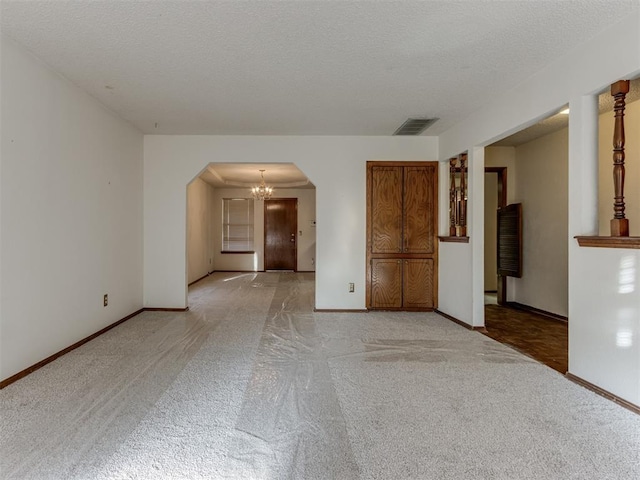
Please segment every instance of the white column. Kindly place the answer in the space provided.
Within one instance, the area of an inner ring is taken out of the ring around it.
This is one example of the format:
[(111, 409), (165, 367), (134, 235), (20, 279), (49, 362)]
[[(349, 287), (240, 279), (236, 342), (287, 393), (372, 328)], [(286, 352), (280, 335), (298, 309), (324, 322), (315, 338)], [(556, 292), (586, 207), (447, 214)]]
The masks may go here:
[(598, 124), (599, 116), (597, 95), (587, 95), (571, 100), (570, 105), (569, 138), (569, 233), (570, 241), (577, 235), (598, 235)]
[(468, 197), (469, 201), (467, 208), (468, 216), (467, 221), (468, 235), (470, 236), (472, 264), (472, 323), (473, 327), (484, 326), (484, 199), (484, 171), (485, 167), (484, 156), (484, 147), (475, 147), (468, 152)]

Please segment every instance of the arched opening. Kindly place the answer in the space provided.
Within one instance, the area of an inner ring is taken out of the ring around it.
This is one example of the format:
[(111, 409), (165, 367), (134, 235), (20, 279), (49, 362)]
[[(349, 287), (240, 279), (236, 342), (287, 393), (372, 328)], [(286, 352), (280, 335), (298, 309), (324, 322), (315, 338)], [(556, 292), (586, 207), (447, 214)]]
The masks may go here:
[[(253, 272), (262, 272), (276, 265), (286, 265), (274, 269), (300, 272), (315, 272), (316, 262), (316, 187), (294, 163), (265, 164), (251, 163), (209, 163), (187, 186), (186, 258), (188, 286), (216, 271)], [(290, 224), (283, 225), (269, 220), (271, 212), (279, 210), (281, 205), (292, 209), (294, 218)], [(265, 185), (273, 189), (269, 198), (256, 198), (251, 189), (260, 185), (264, 177)], [(287, 251), (294, 251), (294, 263), (273, 262), (274, 257), (285, 254), (284, 248), (273, 248), (273, 244), (284, 245)], [(279, 236), (286, 239), (286, 244), (275, 237)], [(265, 255), (270, 261), (265, 263)]]

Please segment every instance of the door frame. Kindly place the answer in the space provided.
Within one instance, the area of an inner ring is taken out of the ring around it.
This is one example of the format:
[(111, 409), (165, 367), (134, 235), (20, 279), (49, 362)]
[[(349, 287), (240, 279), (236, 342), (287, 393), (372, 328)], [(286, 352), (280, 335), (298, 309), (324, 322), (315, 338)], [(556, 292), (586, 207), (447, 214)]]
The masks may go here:
[[(485, 175), (488, 173), (496, 173), (498, 181), (497, 183), (498, 205), (498, 209), (508, 206), (507, 193), (507, 167), (502, 167), (485, 167)], [(497, 283), (497, 301), (498, 305), (507, 305), (507, 278), (498, 274)]]

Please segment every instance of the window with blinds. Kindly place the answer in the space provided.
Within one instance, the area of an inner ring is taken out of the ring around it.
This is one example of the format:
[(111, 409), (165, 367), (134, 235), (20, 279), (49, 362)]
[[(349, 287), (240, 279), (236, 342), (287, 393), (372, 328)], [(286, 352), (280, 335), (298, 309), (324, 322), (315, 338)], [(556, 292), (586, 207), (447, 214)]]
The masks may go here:
[(222, 246), (222, 252), (254, 252), (254, 201), (251, 199), (228, 199), (224, 198), (223, 204), (222, 233), (223, 231)]

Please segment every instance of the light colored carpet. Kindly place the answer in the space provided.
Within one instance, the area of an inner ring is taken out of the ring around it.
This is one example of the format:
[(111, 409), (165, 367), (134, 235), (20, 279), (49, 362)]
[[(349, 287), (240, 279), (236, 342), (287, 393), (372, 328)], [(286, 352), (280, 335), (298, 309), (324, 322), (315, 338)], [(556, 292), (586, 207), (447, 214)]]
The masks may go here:
[(189, 313), (146, 312), (1, 391), (1, 478), (34, 479), (412, 479), (640, 479), (640, 417), (572, 383), (550, 369), (478, 333), (470, 332), (433, 313), (313, 313), (313, 274), (265, 273), (261, 274), (216, 274), (191, 287)]

